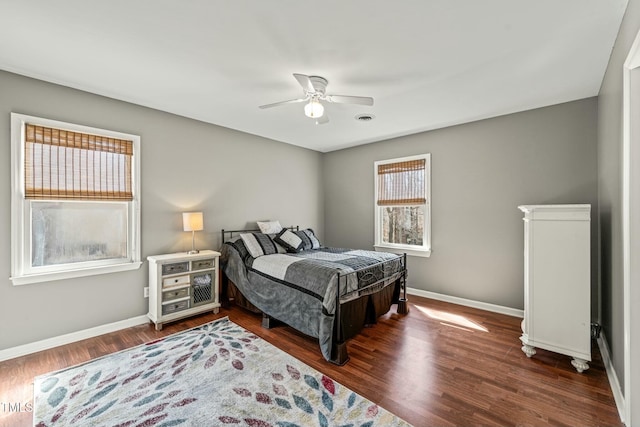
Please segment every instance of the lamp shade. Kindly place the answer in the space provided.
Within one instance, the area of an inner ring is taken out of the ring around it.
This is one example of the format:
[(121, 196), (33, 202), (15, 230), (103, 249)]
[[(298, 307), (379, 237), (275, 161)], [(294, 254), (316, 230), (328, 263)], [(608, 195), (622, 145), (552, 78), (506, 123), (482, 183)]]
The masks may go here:
[(203, 212), (183, 212), (183, 227), (184, 231), (199, 231), (203, 230)]

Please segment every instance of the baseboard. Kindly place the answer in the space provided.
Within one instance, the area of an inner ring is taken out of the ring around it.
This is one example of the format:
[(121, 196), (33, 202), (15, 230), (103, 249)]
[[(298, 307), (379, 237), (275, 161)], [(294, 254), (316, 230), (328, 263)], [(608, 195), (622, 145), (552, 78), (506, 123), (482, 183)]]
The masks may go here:
[(135, 317), (99, 326), (67, 334), (35, 342), (10, 348), (4, 350), (0, 350), (0, 362), (18, 357), (45, 350), (86, 339), (127, 328), (144, 324), (149, 322), (149, 318), (145, 315)]
[(609, 381), (612, 392), (619, 414), (621, 420), (624, 424), (625, 402), (624, 395), (619, 382), (611, 359), (609, 347), (604, 332), (601, 332), (597, 341)]
[(407, 292), (408, 294), (437, 300), (475, 308), (507, 315), (523, 318), (524, 316), (524, 311), (522, 310), (512, 308), (478, 301), (461, 298), (413, 288), (407, 287)]

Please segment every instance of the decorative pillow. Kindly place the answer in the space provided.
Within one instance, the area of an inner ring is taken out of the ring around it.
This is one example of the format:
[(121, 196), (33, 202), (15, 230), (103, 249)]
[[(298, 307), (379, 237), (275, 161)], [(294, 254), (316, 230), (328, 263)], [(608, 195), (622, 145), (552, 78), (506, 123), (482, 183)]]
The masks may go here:
[(273, 220), (269, 221), (257, 221), (257, 224), (261, 232), (265, 234), (274, 234), (279, 233), (282, 229), (282, 227), (278, 220)]
[(276, 234), (269, 234), (270, 237), (274, 243), (277, 249), (277, 253), (279, 254), (283, 254), (287, 253), (287, 249), (277, 242), (275, 240)]
[(290, 252), (298, 252), (302, 250), (303, 242), (301, 238), (295, 233), (288, 229), (284, 229), (276, 235), (273, 240), (285, 248)]
[(254, 258), (260, 257), (260, 256), (278, 253), (278, 250), (275, 244), (268, 235), (260, 233), (242, 233), (240, 235), (249, 254)]
[(293, 232), (302, 239), (303, 245), (302, 250), (318, 249), (321, 246), (319, 241), (316, 237), (312, 229), (309, 229), (302, 230)]

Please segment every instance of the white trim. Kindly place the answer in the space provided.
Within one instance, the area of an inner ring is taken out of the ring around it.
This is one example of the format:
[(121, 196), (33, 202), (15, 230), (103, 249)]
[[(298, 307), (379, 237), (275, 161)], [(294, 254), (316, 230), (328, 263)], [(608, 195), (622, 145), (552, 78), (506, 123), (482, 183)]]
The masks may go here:
[[(373, 200), (374, 208), (374, 247), (383, 251), (399, 254), (407, 253), (407, 255), (426, 257), (430, 257), (431, 252), (432, 230), (431, 226), (432, 222), (431, 214), (432, 210), (431, 189), (431, 153), (423, 154), (384, 160), (374, 161), (374, 196)], [(423, 233), (423, 244), (420, 249), (405, 245), (383, 244), (381, 237), (381, 221), (380, 206), (377, 205), (378, 183), (378, 165), (415, 160), (425, 159), (425, 201), (424, 207), (426, 218)]]
[(127, 263), (117, 264), (113, 265), (79, 269), (56, 272), (49, 272), (41, 274), (26, 274), (16, 277), (10, 277), (13, 284), (17, 286), (51, 281), (96, 275), (110, 273), (114, 273), (139, 269), (143, 262), (129, 262)]
[[(86, 276), (137, 269), (142, 263), (141, 257), (140, 208), (141, 203), (140, 196), (140, 136), (37, 117), (11, 112), (11, 119), (11, 278), (13, 285), (19, 285)], [(31, 203), (25, 199), (24, 188), (24, 136), (26, 122), (56, 128), (129, 140), (133, 142), (132, 181), (133, 200), (127, 202), (127, 260), (115, 263), (111, 260), (106, 260), (69, 264), (65, 266), (48, 266), (31, 268), (30, 223)]]
[(139, 316), (107, 324), (59, 336), (46, 339), (39, 341), (6, 349), (0, 351), (0, 362), (19, 357), (71, 343), (124, 329), (149, 323), (149, 319), (146, 314)]
[(417, 289), (408, 287), (407, 292), (408, 294), (437, 300), (475, 308), (516, 317), (523, 318), (524, 316), (524, 311), (522, 310), (468, 299)]
[(618, 410), (621, 421), (624, 423), (625, 401), (622, 389), (618, 380), (618, 377), (613, 366), (612, 359), (611, 361), (609, 346), (603, 331), (597, 341), (605, 368), (614, 399)]
[(639, 334), (637, 330), (631, 328), (637, 328), (639, 317), (637, 310), (633, 311), (634, 307), (633, 301), (638, 300), (638, 289), (632, 289), (631, 280), (640, 277), (640, 272), (637, 265), (632, 262), (633, 257), (637, 255), (632, 249), (639, 247), (638, 236), (632, 234), (631, 220), (637, 213), (634, 208), (640, 205), (640, 201), (636, 193), (640, 184), (637, 177), (638, 172), (633, 173), (640, 165), (632, 159), (640, 149), (640, 136), (637, 131), (632, 129), (633, 124), (632, 116), (639, 111), (631, 111), (633, 105), (637, 106), (640, 102), (636, 94), (633, 100), (631, 96), (632, 70), (636, 69), (640, 63), (640, 32), (638, 32), (623, 66), (623, 120), (622, 169), (622, 206), (623, 274), (624, 362), (624, 394), (625, 400), (624, 418), (629, 426), (635, 423), (632, 408), (640, 399), (640, 374), (632, 375), (632, 370), (637, 369), (637, 365), (632, 365), (632, 360), (637, 360), (640, 356), (637, 349), (640, 343), (634, 342), (632, 338), (638, 339)]
[(407, 254), (408, 256), (425, 257), (430, 257), (431, 253), (431, 249), (414, 249), (407, 247), (400, 247), (380, 245), (374, 245), (375, 251), (385, 252), (389, 252), (397, 254)]

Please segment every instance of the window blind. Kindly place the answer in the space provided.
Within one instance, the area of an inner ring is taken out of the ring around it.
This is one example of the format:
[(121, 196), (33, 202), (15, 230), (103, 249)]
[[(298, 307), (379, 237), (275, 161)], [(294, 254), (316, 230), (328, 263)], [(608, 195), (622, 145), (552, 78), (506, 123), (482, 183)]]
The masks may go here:
[(414, 205), (426, 203), (425, 192), (425, 168), (426, 163), (425, 159), (412, 160), (378, 165), (377, 174), (378, 186), (377, 205), (381, 206), (400, 205)]
[(50, 199), (107, 200), (129, 201), (133, 199), (132, 184), (132, 170), (133, 141), (52, 128), (30, 124), (25, 125), (25, 197), (29, 199)]

